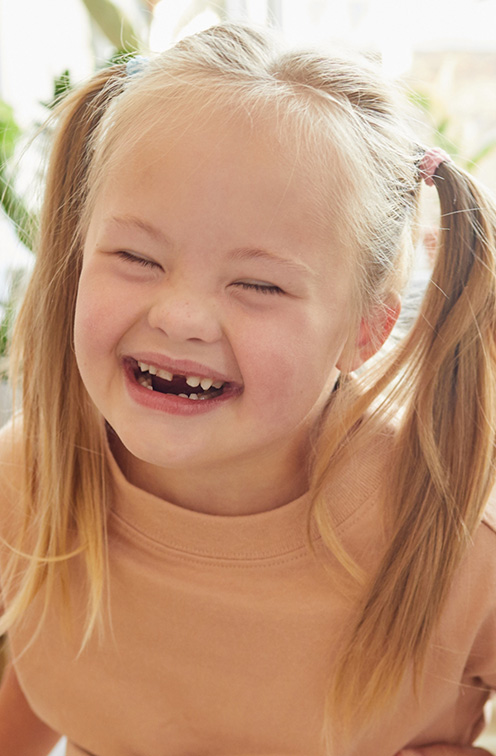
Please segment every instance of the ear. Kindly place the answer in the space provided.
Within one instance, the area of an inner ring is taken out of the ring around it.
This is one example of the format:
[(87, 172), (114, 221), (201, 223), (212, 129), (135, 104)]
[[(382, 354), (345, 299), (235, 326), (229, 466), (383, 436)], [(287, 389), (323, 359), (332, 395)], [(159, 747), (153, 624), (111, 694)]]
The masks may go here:
[(380, 349), (387, 339), (398, 319), (401, 309), (401, 302), (398, 294), (392, 294), (384, 304), (374, 309), (361, 320), (357, 338), (354, 342), (346, 346), (337, 364), (338, 369), (343, 372), (351, 372), (357, 369)]

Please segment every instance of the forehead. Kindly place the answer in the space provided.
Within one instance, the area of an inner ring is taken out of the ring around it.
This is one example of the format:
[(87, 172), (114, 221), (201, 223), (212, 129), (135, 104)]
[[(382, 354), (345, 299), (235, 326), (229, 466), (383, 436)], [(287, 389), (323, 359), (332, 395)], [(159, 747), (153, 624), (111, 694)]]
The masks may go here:
[(168, 117), (159, 111), (134, 119), (106, 149), (97, 183), (99, 199), (93, 198), (93, 207), (98, 207), (99, 202), (129, 205), (133, 212), (153, 196), (166, 212), (169, 204), (185, 212), (225, 210), (226, 218), (235, 213), (238, 217), (244, 212), (248, 223), (255, 224), (261, 232), (275, 226), (296, 238), (306, 232), (319, 237), (322, 243), (330, 243), (336, 236), (336, 224), (331, 197), (335, 192), (335, 179), (326, 160), (316, 160), (299, 135), (279, 125), (273, 114), (234, 113), (225, 107), (208, 112), (196, 103)]

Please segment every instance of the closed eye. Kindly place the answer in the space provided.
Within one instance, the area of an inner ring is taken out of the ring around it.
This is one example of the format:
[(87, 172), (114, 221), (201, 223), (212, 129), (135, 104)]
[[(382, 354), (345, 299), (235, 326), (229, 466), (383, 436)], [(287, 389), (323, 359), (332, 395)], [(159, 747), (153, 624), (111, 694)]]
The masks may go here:
[(149, 268), (161, 267), (159, 264), (152, 260), (129, 252), (125, 250), (117, 250), (117, 256), (124, 260), (129, 262), (136, 263), (144, 267), (151, 267)]
[(275, 285), (256, 282), (251, 282), (242, 281), (234, 283), (234, 285), (245, 290), (254, 291), (259, 292), (265, 294), (284, 294), (284, 291), (279, 287)]

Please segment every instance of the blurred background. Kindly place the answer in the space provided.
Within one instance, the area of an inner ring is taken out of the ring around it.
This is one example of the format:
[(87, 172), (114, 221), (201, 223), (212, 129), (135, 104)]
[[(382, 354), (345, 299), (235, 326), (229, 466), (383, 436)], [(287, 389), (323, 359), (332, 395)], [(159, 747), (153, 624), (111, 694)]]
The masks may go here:
[[(357, 49), (379, 60), (386, 75), (403, 83), (415, 109), (419, 138), (426, 143), (444, 147), (461, 166), (469, 169), (496, 193), (496, 0), (48, 0), (0, 0), (0, 358), (5, 353), (16, 291), (33, 260), (33, 230), (36, 224), (44, 162), (50, 134), (44, 131), (29, 148), (30, 141), (48, 115), (54, 99), (98, 69), (123, 56), (163, 50), (183, 36), (223, 20), (239, 20), (275, 27), (293, 44), (326, 47), (336, 44)], [(435, 247), (437, 228), (436, 192), (427, 190), (421, 240), (424, 270), (429, 267), (429, 256)], [(483, 743), (496, 753), (496, 739), (489, 734)], [(0, 360), (0, 389), (8, 390)]]

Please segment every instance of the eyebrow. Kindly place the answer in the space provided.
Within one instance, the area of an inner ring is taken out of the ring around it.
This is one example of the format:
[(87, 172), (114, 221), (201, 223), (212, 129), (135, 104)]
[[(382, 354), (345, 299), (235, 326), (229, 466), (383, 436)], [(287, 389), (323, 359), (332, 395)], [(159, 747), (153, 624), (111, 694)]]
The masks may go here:
[(245, 248), (236, 249), (230, 253), (229, 257), (234, 260), (244, 260), (257, 259), (271, 263), (276, 263), (283, 266), (291, 272), (295, 273), (315, 276), (315, 272), (306, 264), (298, 261), (282, 257), (272, 252), (267, 251), (263, 249), (247, 247)]
[[(254, 260), (261, 260), (270, 263), (275, 263), (281, 265), (292, 273), (310, 275), (315, 277), (315, 272), (305, 263), (283, 257), (261, 248), (243, 247), (235, 249), (229, 254), (229, 258), (235, 261)], [(136, 228), (144, 232), (161, 243), (171, 246), (173, 242), (159, 228), (136, 216), (127, 215), (125, 216), (111, 216), (108, 222), (126, 228)]]
[(109, 223), (125, 228), (138, 229), (143, 231), (151, 237), (160, 242), (171, 246), (171, 241), (160, 229), (138, 217), (130, 215), (125, 216), (112, 216), (108, 219)]

